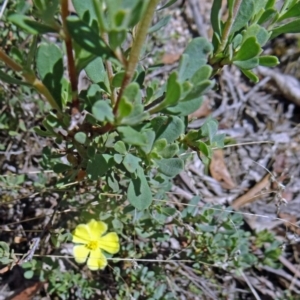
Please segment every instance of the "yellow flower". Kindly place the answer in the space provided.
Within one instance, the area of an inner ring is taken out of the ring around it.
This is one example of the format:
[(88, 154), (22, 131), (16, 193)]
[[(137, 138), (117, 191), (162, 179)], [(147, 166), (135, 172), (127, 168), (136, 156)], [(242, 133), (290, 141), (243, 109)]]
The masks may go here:
[(103, 235), (107, 230), (107, 225), (103, 222), (92, 219), (88, 224), (79, 224), (72, 233), (73, 237), (73, 242), (82, 245), (75, 245), (73, 249), (73, 254), (76, 262), (80, 263), (84, 263), (89, 255), (87, 263), (88, 268), (92, 270), (104, 269), (107, 264), (107, 260), (105, 256), (102, 252), (103, 250), (109, 253), (114, 254), (118, 252), (120, 247), (118, 235), (114, 232), (109, 233), (103, 236)]

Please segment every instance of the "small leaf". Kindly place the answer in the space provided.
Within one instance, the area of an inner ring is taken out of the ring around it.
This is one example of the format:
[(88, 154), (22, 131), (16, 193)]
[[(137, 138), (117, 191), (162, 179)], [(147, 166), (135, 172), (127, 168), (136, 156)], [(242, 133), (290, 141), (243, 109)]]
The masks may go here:
[(299, 17), (300, 9), (300, 2), (297, 2), (297, 3), (287, 10), (287, 12), (280, 16), (277, 21), (279, 22), (286, 19), (295, 17)]
[(156, 160), (156, 162), (158, 166), (160, 172), (169, 177), (174, 177), (180, 173), (183, 170), (184, 166), (183, 162), (181, 159), (177, 158), (169, 158), (171, 159), (166, 159)]
[(277, 57), (276, 56), (266, 55), (264, 56), (259, 57), (259, 65), (269, 67), (273, 67), (279, 64), (280, 63)]
[(211, 75), (212, 71), (212, 67), (208, 65), (204, 65), (198, 69), (194, 74), (190, 80), (193, 85), (198, 85), (203, 81), (209, 79), (209, 78)]
[(124, 142), (130, 145), (143, 146), (147, 144), (147, 140), (146, 136), (139, 132), (128, 126), (121, 126), (117, 129), (120, 134), (121, 137)]
[(86, 133), (82, 132), (77, 132), (74, 137), (77, 142), (81, 144), (85, 144), (86, 140), (87, 140), (87, 136)]
[(253, 72), (249, 70), (241, 69), (242, 73), (252, 81), (255, 83), (259, 82), (259, 80), (258, 76), (253, 73)]
[(73, 5), (76, 11), (76, 12), (81, 19), (84, 19), (84, 17), (87, 13), (88, 12), (90, 20), (90, 24), (91, 24), (93, 20), (97, 20), (97, 16), (95, 11), (94, 8), (93, 0), (84, 0), (86, 1), (78, 0), (72, 0)]
[(108, 154), (96, 154), (91, 160), (90, 158), (87, 164), (87, 171), (88, 175), (91, 180), (97, 180), (101, 177), (106, 174), (109, 169), (113, 167), (115, 163), (114, 162), (113, 156)]
[(275, 38), (276, 37), (281, 34), (286, 33), (299, 33), (300, 31), (300, 18), (298, 19), (297, 19), (288, 23), (274, 28), (272, 31), (271, 39)]
[(220, 26), (221, 19), (220, 15), (222, 4), (222, 0), (214, 0), (213, 3), (211, 10), (211, 16), (210, 14), (211, 24), (213, 29), (215, 33), (219, 36), (221, 36), (221, 24)]
[(150, 29), (149, 27), (148, 34), (149, 34), (153, 33), (159, 30), (167, 25), (171, 18), (171, 17), (172, 16), (168, 15), (166, 16), (165, 16), (153, 26)]
[(127, 194), (129, 202), (137, 209), (139, 210), (143, 210), (149, 207), (152, 201), (152, 196), (151, 191), (145, 176), (143, 169), (139, 167), (137, 172), (137, 176), (135, 179), (131, 179), (128, 189)]
[(170, 143), (171, 143), (181, 135), (184, 131), (185, 126), (182, 120), (178, 117), (174, 116), (169, 116), (171, 117), (157, 117), (151, 120), (151, 122), (153, 129), (156, 133), (156, 140), (165, 138), (169, 144)]
[(120, 164), (122, 161), (123, 160), (123, 156), (119, 154), (114, 154), (114, 161), (118, 164)]
[(120, 117), (122, 119), (130, 115), (133, 109), (133, 104), (127, 100), (128, 99), (124, 96), (123, 95), (119, 103), (118, 112), (118, 117)]
[(272, 18), (275, 19), (278, 17), (278, 13), (276, 9), (272, 8), (267, 8), (269, 9), (266, 9), (258, 21), (258, 24), (263, 24), (271, 20)]
[(125, 145), (123, 141), (119, 141), (115, 143), (114, 146), (114, 150), (121, 154), (126, 154), (127, 150)]
[(37, 35), (38, 34), (43, 34), (51, 32), (56, 32), (57, 30), (48, 25), (43, 24), (36, 21), (29, 17), (25, 16), (21, 14), (12, 14), (8, 16), (8, 21), (9, 21), (28, 32), (28, 33)]
[(111, 106), (104, 100), (99, 100), (94, 104), (92, 108), (92, 112), (95, 118), (100, 121), (102, 122), (104, 121), (113, 122), (114, 120), (114, 114), (113, 114)]
[(109, 31), (109, 39), (110, 47), (115, 50), (116, 48), (120, 47), (125, 40), (126, 40), (127, 34), (126, 30), (121, 30), (113, 29)]
[(48, 89), (52, 95), (59, 107), (62, 108), (62, 101), (61, 97), (62, 87), (62, 81), (64, 69), (63, 66), (63, 60), (61, 50), (54, 44), (50, 44), (42, 43), (39, 47), (37, 53), (36, 59), (37, 69), (40, 77), (42, 81)]
[(71, 169), (73, 167), (71, 166), (66, 164), (60, 163), (56, 163), (53, 167), (53, 171), (58, 174), (61, 173), (63, 173)]
[(123, 163), (124, 167), (126, 168), (128, 172), (133, 173), (136, 171), (139, 165), (139, 163), (141, 160), (141, 159), (129, 153), (127, 153), (124, 158)]
[(106, 86), (109, 86), (108, 81), (106, 70), (105, 70), (102, 59), (99, 57), (98, 57), (95, 59), (90, 63), (89, 63), (85, 69), (87, 75), (92, 82), (93, 80), (93, 83), (98, 83), (102, 82), (105, 83)]
[(14, 84), (21, 85), (30, 86), (30, 84), (26, 82), (16, 79), (13, 77), (12, 77), (6, 73), (0, 70), (0, 79), (5, 82), (10, 84)]
[(171, 0), (169, 1), (164, 5), (162, 7), (158, 9), (159, 10), (157, 11), (162, 10), (170, 6), (176, 2), (178, 0)]
[(246, 25), (253, 15), (253, 14), (255, 7), (255, 1), (257, 0), (249, 0), (245, 1), (241, 1), (241, 5), (240, 5), (238, 13), (235, 19), (230, 31), (230, 35), (231, 35), (243, 28)]
[(242, 61), (235, 61), (232, 63), (241, 69), (243, 69), (247, 70), (252, 69), (258, 66), (259, 62), (259, 61), (258, 57), (255, 57), (248, 60)]
[(113, 78), (112, 83), (113, 87), (121, 87), (125, 74), (125, 72), (123, 71), (116, 73)]
[(24, 272), (24, 276), (26, 279), (30, 279), (34, 276), (34, 272), (32, 270), (28, 270)]
[(75, 16), (69, 16), (67, 19), (67, 24), (68, 30), (73, 39), (83, 48), (93, 54), (100, 57), (108, 57), (113, 58), (114, 56), (113, 52), (106, 44), (97, 32), (96, 32), (89, 26), (77, 17)]
[(182, 82), (192, 77), (194, 74), (201, 66), (206, 64), (208, 55), (212, 52), (213, 49), (212, 44), (202, 37), (197, 37), (199, 38), (194, 38), (188, 45), (184, 52), (185, 56), (183, 64), (182, 62), (179, 68), (179, 81)]
[(241, 46), (241, 47), (234, 56), (233, 59), (235, 61), (245, 61), (255, 57), (259, 55), (262, 51), (262, 50), (255, 37), (250, 37), (244, 41)]

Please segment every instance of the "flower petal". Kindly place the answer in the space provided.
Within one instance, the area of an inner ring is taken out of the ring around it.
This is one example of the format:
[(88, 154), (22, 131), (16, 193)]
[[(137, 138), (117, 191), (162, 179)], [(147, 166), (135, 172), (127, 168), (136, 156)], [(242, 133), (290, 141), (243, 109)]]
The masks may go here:
[(84, 263), (86, 261), (87, 257), (90, 252), (90, 250), (86, 247), (83, 245), (77, 245), (73, 247), (73, 255), (77, 263)]
[(114, 254), (118, 252), (120, 248), (119, 238), (117, 234), (114, 232), (110, 232), (112, 233), (109, 233), (99, 239), (98, 238), (99, 247), (109, 253)]
[(73, 237), (72, 242), (76, 243), (80, 243), (84, 244), (88, 243), (91, 239), (90, 235), (90, 231), (88, 225), (84, 224), (79, 224), (72, 233)]
[(101, 221), (97, 221), (93, 219), (91, 219), (89, 223), (87, 225), (89, 229), (91, 240), (97, 240), (107, 231), (107, 227), (106, 223), (105, 223)]
[(104, 269), (107, 264), (107, 260), (106, 258), (99, 248), (98, 249), (91, 251), (90, 254), (89, 258), (87, 262), (87, 265), (90, 270), (93, 270)]

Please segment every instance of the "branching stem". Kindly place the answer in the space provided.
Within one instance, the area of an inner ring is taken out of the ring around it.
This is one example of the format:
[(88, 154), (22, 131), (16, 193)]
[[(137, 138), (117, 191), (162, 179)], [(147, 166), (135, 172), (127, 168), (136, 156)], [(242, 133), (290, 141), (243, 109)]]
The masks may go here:
[(22, 72), (22, 76), (23, 76), (27, 83), (31, 84), (36, 90), (44, 96), (49, 103), (53, 109), (56, 109), (60, 114), (61, 110), (60, 108), (53, 97), (45, 85), (39, 80), (38, 80), (33, 72), (27, 72), (23, 70), (23, 67), (10, 58), (1, 48), (0, 50), (0, 60), (1, 60), (10, 68), (14, 71), (17, 72)]
[(145, 42), (147, 35), (148, 29), (151, 24), (152, 18), (159, 0), (148, 0), (148, 6), (142, 19), (138, 26), (136, 37), (133, 42), (128, 62), (126, 66), (126, 70), (125, 74), (113, 111), (115, 115), (117, 114), (120, 101), (123, 93), (126, 87), (130, 82), (133, 76), (139, 59), (140, 53)]
[(243, 0), (236, 0), (234, 4), (233, 11), (232, 15), (229, 15), (229, 17), (225, 24), (225, 26), (222, 34), (221, 43), (220, 43), (216, 52), (216, 53), (220, 53), (223, 52), (227, 44), (231, 29), (234, 22), (239, 11), (240, 6)]
[(71, 85), (72, 93), (72, 105), (71, 109), (72, 115), (79, 112), (79, 108), (78, 89), (78, 76), (75, 65), (73, 54), (72, 40), (67, 28), (66, 21), (67, 18), (69, 14), (68, 0), (61, 0), (61, 14), (63, 26), (64, 34), (64, 38), (66, 47), (67, 59), (69, 76)]

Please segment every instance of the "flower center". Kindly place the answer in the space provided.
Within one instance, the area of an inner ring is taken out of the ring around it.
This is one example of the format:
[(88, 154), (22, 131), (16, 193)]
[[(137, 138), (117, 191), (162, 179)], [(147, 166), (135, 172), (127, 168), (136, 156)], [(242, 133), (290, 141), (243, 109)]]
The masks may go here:
[(90, 241), (87, 245), (86, 243), (86, 247), (90, 250), (97, 250), (95, 249), (99, 248), (98, 243), (97, 241)]

